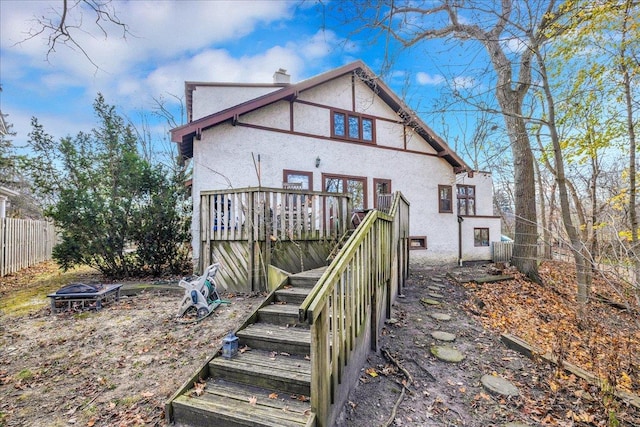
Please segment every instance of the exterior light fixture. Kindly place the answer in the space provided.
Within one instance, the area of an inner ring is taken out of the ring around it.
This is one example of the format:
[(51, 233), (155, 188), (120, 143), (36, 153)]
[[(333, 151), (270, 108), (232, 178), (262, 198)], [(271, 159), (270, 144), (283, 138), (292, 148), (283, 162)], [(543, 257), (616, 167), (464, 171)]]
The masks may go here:
[(321, 160), (319, 156), (315, 159), (315, 164), (316, 168), (318, 168), (320, 164)]

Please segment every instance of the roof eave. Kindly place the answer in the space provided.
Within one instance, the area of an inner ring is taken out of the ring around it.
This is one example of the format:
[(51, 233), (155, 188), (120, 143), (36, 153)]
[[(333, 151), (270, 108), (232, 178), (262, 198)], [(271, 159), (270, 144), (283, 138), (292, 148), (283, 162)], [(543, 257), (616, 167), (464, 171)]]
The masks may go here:
[(406, 123), (410, 123), (426, 141), (435, 149), (439, 156), (446, 160), (457, 171), (471, 170), (466, 163), (409, 108), (382, 80), (378, 79), (375, 75), (362, 61), (359, 60), (346, 65), (295, 84), (288, 85), (280, 89), (214, 114), (199, 119), (171, 130), (171, 140), (179, 144), (181, 155), (189, 157), (193, 155), (193, 138), (198, 139), (204, 130), (257, 109), (285, 99), (293, 99), (300, 92), (355, 71), (360, 70), (370, 78), (370, 82), (365, 81), (370, 87), (374, 87), (378, 94)]

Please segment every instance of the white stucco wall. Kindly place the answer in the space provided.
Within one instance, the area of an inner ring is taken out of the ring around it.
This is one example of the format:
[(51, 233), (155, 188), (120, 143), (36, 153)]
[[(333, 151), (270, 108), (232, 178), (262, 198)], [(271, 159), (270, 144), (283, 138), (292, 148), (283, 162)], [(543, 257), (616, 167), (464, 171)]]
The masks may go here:
[[(453, 184), (455, 178), (449, 165), (440, 158), (324, 139), (310, 138), (278, 132), (265, 132), (258, 129), (224, 124), (203, 132), (203, 138), (194, 145), (194, 165), (193, 194), (197, 195), (206, 190), (258, 186), (258, 180), (252, 158), (260, 155), (261, 186), (281, 188), (283, 169), (313, 172), (313, 190), (322, 191), (322, 173), (367, 177), (368, 209), (373, 207), (373, 178), (392, 179), (392, 191), (401, 191), (411, 203), (410, 231), (412, 235), (427, 236), (429, 249), (411, 251), (412, 258), (435, 263), (447, 262), (454, 263), (457, 258), (457, 238), (451, 234), (458, 227), (456, 214), (438, 214), (438, 184)], [(199, 218), (194, 216), (193, 226), (194, 236), (198, 236)], [(199, 212), (199, 198), (194, 196), (194, 212)], [(320, 166), (315, 168), (316, 157), (321, 159)], [(194, 251), (198, 248), (197, 237), (194, 241)]]
[(192, 121), (201, 118), (229, 108), (239, 104), (282, 88), (280, 86), (275, 86), (271, 85), (259, 86), (224, 85), (212, 86), (200, 85), (192, 93)]
[(327, 82), (320, 86), (315, 87), (302, 92), (299, 95), (299, 99), (303, 101), (313, 102), (318, 104), (325, 105), (340, 109), (348, 110), (352, 110), (352, 99), (351, 78), (347, 76), (344, 76)]
[[(463, 237), (462, 241), (463, 255), (463, 261), (491, 260), (491, 242), (500, 241), (501, 237), (501, 218), (493, 215), (493, 183), (491, 173), (480, 171), (475, 171), (471, 177), (468, 173), (457, 174), (456, 179), (456, 184), (463, 185), (471, 185), (475, 186), (476, 205), (476, 217), (465, 216), (462, 225)], [(474, 233), (474, 228), (489, 228), (489, 246), (475, 246)]]
[[(462, 245), (463, 261), (482, 261), (491, 260), (491, 242), (500, 241), (501, 231), (501, 225), (500, 218), (472, 217), (467, 216), (463, 218), (462, 229)], [(489, 246), (475, 246), (474, 233), (474, 228), (489, 228)]]
[(475, 186), (476, 194), (476, 215), (481, 216), (493, 216), (493, 184), (491, 172), (475, 171), (471, 177), (466, 173), (461, 173), (456, 176), (456, 184), (463, 185), (470, 185)]
[[(478, 215), (490, 215), (492, 210), (490, 176), (476, 174), (470, 183), (470, 178), (454, 175), (452, 165), (434, 154), (435, 150), (413, 131), (408, 129), (408, 149), (414, 152), (405, 151), (403, 126), (384, 120), (376, 120), (376, 145), (348, 142), (330, 139), (330, 114), (329, 106), (349, 110), (352, 106), (351, 78), (334, 79), (322, 86), (300, 93), (299, 98), (314, 104), (293, 103), (294, 133), (288, 132), (291, 121), (289, 103), (284, 101), (264, 107), (260, 110), (240, 117), (238, 127), (226, 122), (203, 131), (201, 140), (194, 140), (193, 174), (194, 216), (193, 221), (194, 257), (199, 258), (199, 195), (201, 191), (259, 186), (253, 159), (260, 155), (261, 186), (281, 188), (283, 169), (311, 172), (313, 176), (313, 191), (323, 190), (322, 174), (342, 175), (366, 177), (368, 208), (373, 208), (374, 192), (374, 179), (391, 179), (392, 191), (401, 191), (410, 202), (410, 235), (427, 237), (427, 249), (410, 251), (411, 264), (452, 264), (458, 261), (458, 225), (456, 213), (439, 213), (438, 196), (438, 185), (451, 185), (454, 190), (457, 181), (476, 185)], [(486, 249), (473, 247), (473, 228), (476, 223), (490, 228), (490, 238), (500, 239), (499, 218), (496, 227), (491, 218), (476, 218), (463, 223), (463, 249), (468, 259), (490, 259), (490, 253), (485, 254)], [(388, 118), (395, 118), (395, 112), (377, 98), (365, 93), (366, 86), (357, 85), (357, 108), (367, 108), (361, 113)], [(274, 127), (273, 131), (240, 125), (247, 124)], [(319, 156), (320, 166), (314, 166)]]
[(290, 116), (289, 111), (290, 107), (290, 103), (286, 101), (280, 101), (266, 108), (260, 109), (243, 115), (242, 120), (243, 123), (247, 123), (274, 128), (282, 130), (290, 130)]

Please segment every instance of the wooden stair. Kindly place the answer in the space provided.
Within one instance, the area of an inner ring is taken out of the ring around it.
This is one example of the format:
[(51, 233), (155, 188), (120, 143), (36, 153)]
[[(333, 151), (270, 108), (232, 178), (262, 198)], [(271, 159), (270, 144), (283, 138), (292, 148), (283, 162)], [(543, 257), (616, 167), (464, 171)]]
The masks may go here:
[(335, 259), (339, 252), (345, 245), (351, 236), (355, 231), (355, 229), (348, 229), (340, 238), (333, 248), (325, 260), (330, 263)]
[(171, 403), (173, 419), (176, 426), (204, 427), (208, 426), (297, 427), (315, 426), (315, 414), (311, 412), (310, 400), (311, 386), (311, 368), (310, 355), (311, 335), (308, 325), (298, 322), (298, 309), (323, 272), (323, 268), (289, 276), (289, 284), (272, 293), (267, 301), (249, 318), (253, 320), (236, 332), (240, 348), (249, 348), (231, 359), (215, 356), (208, 364), (208, 377), (203, 392), (198, 396), (193, 388), (176, 397)]

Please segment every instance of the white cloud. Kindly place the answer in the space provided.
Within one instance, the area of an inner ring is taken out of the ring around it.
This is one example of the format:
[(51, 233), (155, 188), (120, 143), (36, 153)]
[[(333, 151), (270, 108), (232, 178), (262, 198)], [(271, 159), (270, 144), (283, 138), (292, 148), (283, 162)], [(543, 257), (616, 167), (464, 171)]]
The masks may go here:
[[(109, 26), (108, 38), (92, 27), (93, 21), (86, 12), (83, 17), (86, 33), (78, 32), (77, 39), (98, 67), (98, 71), (79, 51), (60, 45), (46, 62), (46, 40), (36, 38), (17, 45), (33, 24), (29, 19), (60, 7), (60, 0), (38, 0), (26, 1), (0, 0), (0, 73), (5, 91), (1, 105), (3, 112), (12, 114), (21, 140), (29, 130), (28, 122), (31, 115), (37, 115), (48, 132), (57, 137), (92, 126), (93, 117), (90, 107), (98, 92), (103, 93), (108, 103), (116, 105), (121, 112), (152, 106), (152, 98), (168, 94), (184, 96), (184, 80), (244, 82), (271, 82), (275, 70), (284, 67), (296, 82), (326, 68), (325, 59), (339, 51), (344, 61), (347, 53), (358, 52), (358, 45), (340, 38), (332, 31), (319, 31), (311, 35), (292, 31), (286, 40), (274, 42), (268, 38), (258, 39), (256, 29), (274, 29), (281, 24), (287, 24), (296, 9), (296, 2), (283, 0), (219, 1), (129, 1), (113, 0), (118, 16), (130, 26), (132, 35), (122, 38), (116, 27)], [(65, 99), (58, 106), (49, 105), (52, 99)], [(79, 111), (86, 111), (86, 118), (77, 117)], [(168, 95), (167, 102), (178, 102)], [(245, 54), (242, 49), (254, 45)]]
[(527, 44), (519, 38), (508, 38), (510, 39), (503, 40), (502, 43), (503, 46), (507, 52), (516, 53), (520, 53), (524, 52), (527, 48)]
[[(285, 1), (114, 1), (113, 5), (119, 18), (130, 26), (131, 34), (124, 38), (121, 29), (114, 25), (104, 25), (109, 34), (107, 38), (94, 23), (90, 11), (82, 10), (83, 27), (74, 36), (82, 48), (100, 69), (99, 71), (72, 45), (59, 45), (49, 58), (54, 66), (68, 75), (75, 76), (74, 81), (109, 80), (129, 73), (132, 69), (151, 67), (158, 62), (180, 55), (197, 52), (206, 47), (234, 40), (251, 33), (258, 24), (267, 24), (290, 17), (296, 3)], [(21, 60), (36, 68), (45, 68), (49, 65), (44, 60), (46, 53), (46, 34), (16, 45), (14, 43), (23, 41), (28, 31), (36, 25), (32, 20), (34, 16), (56, 17), (50, 13), (61, 6), (59, 1), (33, 1), (23, 2), (2, 0), (2, 9), (0, 46), (5, 50), (12, 50), (24, 56)], [(73, 17), (78, 18), (79, 9), (75, 9)]]
[(418, 72), (416, 75), (416, 80), (418, 84), (423, 85), (439, 85), (445, 83), (445, 78), (441, 75), (435, 74), (437, 75), (431, 75), (427, 73), (423, 72)]
[(466, 76), (458, 76), (453, 79), (453, 87), (456, 89), (464, 89), (473, 87), (477, 85), (478, 83), (476, 79), (472, 77)]
[(181, 58), (159, 67), (148, 75), (146, 79), (147, 92), (156, 94), (169, 93), (181, 96), (184, 91), (184, 81), (195, 81), (265, 83), (272, 82), (274, 72), (280, 68), (286, 69), (293, 83), (307, 77), (304, 72), (308, 69), (309, 61), (319, 61), (331, 54), (336, 47), (341, 42), (332, 32), (318, 32), (314, 36), (294, 42), (290, 42), (283, 46), (275, 46), (262, 53), (252, 56), (233, 57), (229, 51), (221, 49), (209, 49), (191, 57)]
[[(338, 43), (338, 39), (334, 32), (330, 31), (319, 31), (306, 42), (304, 48), (300, 53), (306, 58), (312, 60), (325, 57), (334, 49)], [(296, 43), (295, 42), (290, 45), (295, 47)]]

